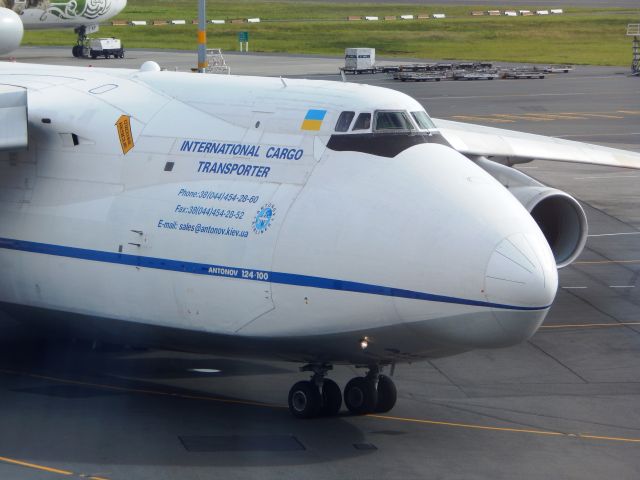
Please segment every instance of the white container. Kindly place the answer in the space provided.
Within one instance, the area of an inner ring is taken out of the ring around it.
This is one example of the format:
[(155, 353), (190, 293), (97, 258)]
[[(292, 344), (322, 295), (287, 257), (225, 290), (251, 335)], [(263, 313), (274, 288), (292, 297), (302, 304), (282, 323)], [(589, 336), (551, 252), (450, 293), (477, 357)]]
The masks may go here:
[(373, 69), (375, 64), (375, 48), (345, 48), (345, 69), (352, 70), (366, 70)]
[(184, 20), (172, 20), (169, 22), (173, 25), (186, 25), (186, 21)]
[(260, 23), (260, 18), (248, 18), (247, 21), (249, 23)]
[(379, 19), (379, 17), (377, 16), (364, 16), (365, 20), (370, 21), (378, 21)]
[(90, 40), (90, 49), (95, 51), (112, 50), (121, 49), (121, 43), (120, 39), (114, 38), (96, 38)]
[(410, 20), (414, 19), (414, 16), (412, 15), (401, 15), (400, 18), (404, 20)]
[(438, 19), (442, 19), (446, 18), (446, 15), (444, 14), (433, 14), (432, 17)]

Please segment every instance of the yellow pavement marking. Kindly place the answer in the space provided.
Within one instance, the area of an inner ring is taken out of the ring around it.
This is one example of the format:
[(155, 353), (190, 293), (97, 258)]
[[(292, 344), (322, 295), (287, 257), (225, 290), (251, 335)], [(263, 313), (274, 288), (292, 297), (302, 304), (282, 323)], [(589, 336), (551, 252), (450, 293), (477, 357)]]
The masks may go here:
[(0, 369), (0, 373), (19, 376), (27, 376), (33, 378), (48, 380), (56, 382), (78, 385), (131, 393), (136, 393), (177, 398), (210, 401), (224, 403), (276, 408), (288, 408), (286, 406), (257, 402), (222, 398), (178, 393), (176, 392), (166, 392), (162, 391), (122, 387), (113, 385), (93, 383), (35, 374), (26, 372), (22, 372)]
[(518, 120), (525, 120), (538, 122), (541, 121), (567, 120), (586, 120), (590, 118), (621, 119), (626, 118), (618, 114), (622, 113), (625, 114), (640, 115), (640, 111), (626, 110), (619, 110), (615, 112), (548, 112), (513, 114), (468, 115), (455, 115), (449, 118), (465, 120), (480, 121), (486, 121), (502, 123), (512, 123)]
[(572, 265), (605, 264), (633, 264), (640, 263), (640, 260), (605, 260), (601, 261), (577, 261), (572, 263)]
[[(570, 437), (594, 440), (600, 440), (633, 443), (640, 443), (640, 438), (613, 437), (588, 434), (577, 434), (546, 430), (516, 428), (451, 422), (373, 414), (368, 414), (367, 417), (379, 419), (413, 423), (480, 430), (519, 433), (561, 437)], [(25, 372), (19, 372), (0, 369), (0, 373), (19, 376), (24, 376), (64, 383), (80, 385), (132, 393), (137, 393), (188, 399), (208, 401), (283, 409), (288, 406), (240, 400), (232, 400), (223, 398), (141, 389), (121, 387), (105, 384), (100, 384), (53, 377)], [(72, 472), (58, 470), (0, 457), (0, 461), (4, 461), (67, 475), (76, 475)], [(107, 480), (100, 477), (89, 477), (94, 480)]]
[(520, 115), (516, 114), (494, 114), (492, 115), (499, 118), (514, 119), (518, 120), (539, 121), (550, 121), (554, 119), (540, 117), (536, 117), (525, 114)]
[(369, 414), (367, 417), (375, 418), (385, 420), (389, 420), (412, 423), (434, 425), (471, 429), (529, 434), (562, 437), (569, 437), (596, 440), (601, 440), (631, 443), (640, 443), (640, 438), (612, 437), (578, 433), (579, 434), (568, 433), (553, 431), (529, 429), (512, 428), (506, 427), (497, 427), (481, 425), (438, 421), (422, 419), (390, 416), (385, 415)]
[(0, 457), (0, 462), (3, 462), (17, 465), (30, 468), (58, 474), (67, 476), (74, 475), (73, 472), (44, 466), (18, 460), (5, 457)]
[(610, 114), (608, 113), (593, 113), (578, 112), (574, 113), (570, 113), (568, 114), (575, 115), (602, 118), (617, 119), (621, 119), (626, 118), (623, 116)]
[(566, 436), (567, 434), (561, 432), (527, 429), (523, 429), (504, 427), (496, 427), (480, 425), (449, 422), (421, 419), (400, 417), (384, 415), (368, 414), (368, 417), (386, 420), (392, 420), (404, 422), (423, 424), (436, 425), (454, 427), (474, 429), (482, 430), (499, 431), (545, 435), (552, 436)]
[(569, 119), (582, 120), (586, 120), (586, 117), (574, 114), (560, 113), (541, 113), (539, 114), (525, 114), (528, 115), (533, 115), (543, 117), (549, 120), (558, 120)]
[(579, 324), (568, 324), (546, 325), (542, 325), (539, 329), (551, 329), (574, 328), (600, 328), (629, 326), (633, 326), (640, 325), (640, 322), (621, 322), (617, 323), (601, 323)]
[(462, 120), (483, 121), (487, 121), (499, 123), (514, 123), (516, 120), (512, 120), (482, 116), (470, 116), (460, 115), (456, 115), (451, 117), (452, 118)]

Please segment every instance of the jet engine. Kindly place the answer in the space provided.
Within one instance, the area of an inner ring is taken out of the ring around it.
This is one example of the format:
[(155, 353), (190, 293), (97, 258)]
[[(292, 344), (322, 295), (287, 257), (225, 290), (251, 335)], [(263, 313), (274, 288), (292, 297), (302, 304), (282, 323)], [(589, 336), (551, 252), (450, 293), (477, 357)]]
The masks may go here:
[(0, 55), (6, 54), (18, 48), (22, 40), (24, 28), (23, 29), (23, 24), (18, 14), (17, 14), (12, 10), (0, 7)]
[(587, 238), (587, 220), (584, 211), (578, 201), (566, 193), (556, 189), (545, 187), (527, 186), (529, 187), (517, 187), (510, 189), (511, 193), (524, 205), (539, 226), (550, 246), (556, 260), (557, 267), (561, 268), (570, 264), (579, 256), (583, 249)]
[(566, 266), (573, 262), (581, 253), (586, 242), (588, 229), (586, 214), (577, 200), (565, 192), (546, 186), (517, 170), (483, 158), (478, 158), (475, 162), (502, 183), (520, 202), (532, 216), (540, 228), (548, 242), (554, 255), (558, 269)]

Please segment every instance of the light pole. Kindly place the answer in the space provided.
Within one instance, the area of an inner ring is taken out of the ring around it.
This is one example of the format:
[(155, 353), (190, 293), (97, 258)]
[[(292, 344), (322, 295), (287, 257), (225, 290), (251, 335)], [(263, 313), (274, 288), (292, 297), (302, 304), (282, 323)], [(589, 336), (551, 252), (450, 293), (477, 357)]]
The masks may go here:
[(198, 72), (204, 73), (207, 67), (206, 50), (206, 4), (205, 0), (198, 0), (198, 32), (197, 36), (198, 40)]

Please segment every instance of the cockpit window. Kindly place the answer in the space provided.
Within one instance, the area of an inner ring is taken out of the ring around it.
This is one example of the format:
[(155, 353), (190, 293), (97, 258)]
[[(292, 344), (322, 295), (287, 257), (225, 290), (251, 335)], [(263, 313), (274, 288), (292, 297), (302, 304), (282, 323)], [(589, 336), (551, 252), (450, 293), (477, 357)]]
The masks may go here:
[(343, 111), (340, 115), (336, 124), (335, 129), (336, 132), (347, 132), (356, 113), (352, 111)]
[(431, 119), (425, 111), (415, 111), (410, 113), (420, 129), (425, 130), (429, 130), (437, 128)]
[(379, 111), (375, 113), (374, 131), (379, 132), (383, 131), (392, 132), (415, 130), (408, 113), (404, 111)]
[(352, 131), (361, 130), (369, 130), (371, 126), (371, 113), (361, 113), (356, 120), (352, 129)]

